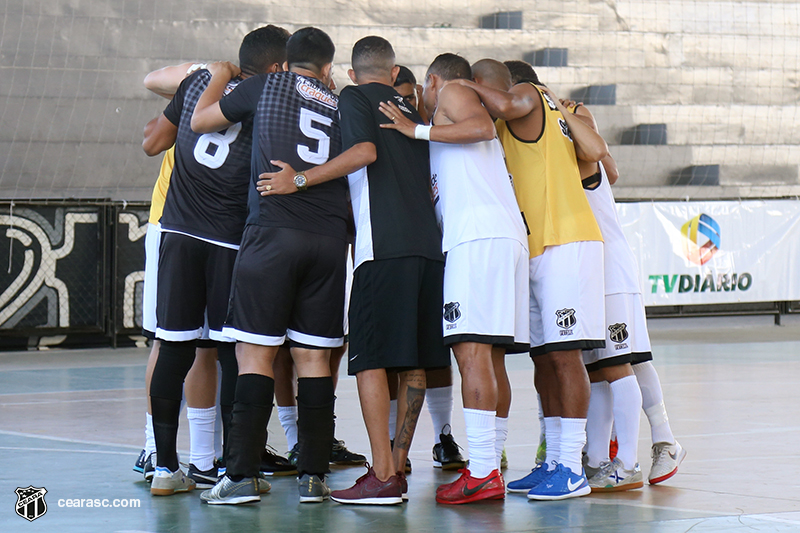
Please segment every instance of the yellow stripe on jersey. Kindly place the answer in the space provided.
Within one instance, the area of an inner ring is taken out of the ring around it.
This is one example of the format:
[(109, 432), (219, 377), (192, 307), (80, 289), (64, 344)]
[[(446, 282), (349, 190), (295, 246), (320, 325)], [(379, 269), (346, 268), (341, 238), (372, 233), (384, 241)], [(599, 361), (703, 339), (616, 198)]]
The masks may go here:
[(149, 223), (153, 224), (157, 224), (161, 218), (174, 165), (174, 145), (165, 152), (163, 159), (160, 172), (156, 183), (153, 190), (149, 218)]
[(535, 141), (525, 141), (516, 137), (505, 121), (498, 120), (496, 124), (499, 138), (504, 148), (508, 168), (513, 177), (517, 199), (529, 228), (528, 238), (531, 258), (541, 255), (545, 247), (583, 241), (602, 241), (601, 233), (582, 187), (574, 145), (565, 120), (549, 97), (537, 88), (541, 97), (544, 114), (544, 126), (540, 138)]

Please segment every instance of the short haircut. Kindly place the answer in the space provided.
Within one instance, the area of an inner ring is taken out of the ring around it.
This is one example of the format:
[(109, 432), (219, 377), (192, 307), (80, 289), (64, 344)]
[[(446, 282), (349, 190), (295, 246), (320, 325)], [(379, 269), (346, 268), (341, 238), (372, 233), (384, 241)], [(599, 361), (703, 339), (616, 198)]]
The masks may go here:
[(239, 51), (239, 66), (242, 71), (251, 74), (265, 73), (273, 65), (277, 63), (282, 65), (286, 59), (286, 44), (290, 36), (288, 30), (272, 25), (268, 25), (252, 31), (243, 38)]
[(351, 65), (357, 76), (360, 75), (391, 75), (391, 71), (395, 64), (395, 54), (391, 44), (384, 38), (377, 36), (368, 36), (357, 41), (353, 47), (351, 58)]
[(531, 82), (537, 85), (543, 85), (539, 79), (532, 66), (527, 62), (519, 60), (509, 60), (504, 62), (510, 71), (513, 85), (524, 82)]
[(334, 43), (326, 33), (316, 27), (306, 27), (296, 31), (289, 39), (286, 46), (287, 54), (287, 61), (290, 68), (294, 66), (307, 69), (319, 73), (324, 66), (333, 62), (335, 51)]
[(417, 81), (413, 73), (410, 69), (406, 67), (401, 65), (397, 65), (399, 68), (399, 72), (394, 84), (394, 87), (397, 87), (406, 83), (416, 86)]
[(504, 63), (491, 59), (482, 59), (472, 65), (472, 75), (475, 80), (482, 79), (496, 82), (505, 87), (509, 87), (513, 85), (511, 75), (508, 68)]
[(470, 65), (468, 61), (462, 57), (451, 53), (445, 53), (436, 57), (427, 70), (427, 75), (436, 75), (447, 81), (457, 79), (471, 79), (472, 75)]

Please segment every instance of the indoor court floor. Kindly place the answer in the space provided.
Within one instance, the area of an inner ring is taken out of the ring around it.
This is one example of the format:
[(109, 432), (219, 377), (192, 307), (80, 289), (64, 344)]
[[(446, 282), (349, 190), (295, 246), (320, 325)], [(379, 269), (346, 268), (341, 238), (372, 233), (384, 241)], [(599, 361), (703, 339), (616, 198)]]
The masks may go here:
[[(145, 348), (32, 351), (0, 354), (0, 497), (0, 532), (117, 532), (330, 531), (437, 531), (460, 533), (467, 531), (716, 532), (800, 532), (800, 319), (784, 316), (784, 327), (773, 326), (771, 317), (650, 320), (653, 349), (674, 433), (689, 453), (676, 476), (661, 485), (628, 492), (556, 502), (530, 502), (522, 495), (508, 495), (507, 500), (454, 507), (434, 503), (434, 487), (457, 476), (431, 468), (432, 427), (427, 411), (422, 414), (410, 456), (413, 463), (408, 504), (380, 508), (337, 505), (332, 502), (299, 505), (294, 477), (273, 479), (272, 491), (257, 504), (235, 507), (202, 505), (197, 492), (158, 498), (150, 497), (148, 485), (131, 468), (143, 444)], [(507, 361), (514, 391), (507, 449), (510, 466), (505, 479), (519, 479), (532, 468), (539, 430), (530, 358), (512, 355)], [(343, 374), (337, 393), (337, 435), (353, 451), (368, 453), (368, 443), (359, 408), (355, 380)], [(16, 487), (46, 487), (47, 513), (31, 523), (15, 514)], [(139, 508), (59, 508), (58, 500), (136, 498), (142, 503)], [(334, 468), (328, 483), (333, 489), (347, 487), (365, 471), (360, 467)], [(639, 457), (645, 477), (650, 468), (650, 436), (646, 418), (642, 416)], [(270, 423), (269, 442), (283, 454), (287, 445), (275, 414)], [(466, 445), (459, 394), (452, 423), (457, 442)], [(178, 440), (183, 459), (188, 459), (188, 434), (183, 426)]]

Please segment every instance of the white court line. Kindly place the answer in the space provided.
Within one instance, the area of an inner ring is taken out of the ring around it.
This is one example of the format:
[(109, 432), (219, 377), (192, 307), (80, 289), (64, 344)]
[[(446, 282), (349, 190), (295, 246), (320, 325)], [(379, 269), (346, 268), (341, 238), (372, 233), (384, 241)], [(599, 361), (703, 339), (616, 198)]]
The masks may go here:
[(800, 521), (781, 518), (769, 515), (745, 515), (741, 518), (749, 518), (766, 521), (773, 522), (783, 523), (795, 525), (800, 525)]
[(82, 393), (105, 392), (111, 392), (139, 390), (144, 391), (144, 387), (137, 387), (133, 388), (103, 389), (74, 390), (54, 391), (34, 391), (28, 392), (6, 393), (0, 393), (0, 397), (7, 396), (20, 396), (29, 395), (52, 394), (73, 394)]
[(704, 510), (688, 508), (665, 506), (641, 503), (631, 501), (614, 499), (615, 500), (603, 499), (597, 499), (592, 498), (585, 500), (591, 504), (610, 505), (616, 506), (623, 505), (631, 507), (680, 512), (700, 513), (707, 515), (714, 515), (719, 517), (728, 516), (741, 516), (728, 513), (720, 512), (708, 510)]
[(130, 449), (141, 450), (142, 446), (94, 441), (67, 438), (18, 432), (4, 430), (0, 430), (0, 435), (5, 435), (46, 440), (79, 444), (84, 444), (100, 446), (117, 447)]

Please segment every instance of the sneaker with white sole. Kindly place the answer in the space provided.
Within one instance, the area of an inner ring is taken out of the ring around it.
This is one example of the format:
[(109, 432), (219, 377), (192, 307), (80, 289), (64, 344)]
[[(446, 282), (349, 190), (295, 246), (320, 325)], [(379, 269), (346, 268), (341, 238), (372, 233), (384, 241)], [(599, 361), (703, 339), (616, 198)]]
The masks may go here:
[(560, 500), (588, 495), (592, 492), (584, 473), (576, 474), (562, 464), (557, 463), (555, 469), (550, 474), (548, 478), (529, 491), (527, 497), (532, 500), (548, 501), (555, 500)]
[(304, 474), (298, 479), (298, 490), (300, 503), (320, 503), (329, 498), (331, 493), (330, 487), (329, 489), (324, 478), (316, 475)]
[(175, 472), (170, 471), (167, 467), (156, 467), (154, 473), (150, 490), (152, 495), (159, 496), (167, 496), (172, 495), (178, 492), (186, 492), (194, 490), (196, 485), (194, 480), (187, 477), (180, 468)]
[(256, 477), (250, 478), (245, 478), (238, 482), (235, 482), (225, 475), (218, 482), (214, 487), (209, 490), (204, 491), (201, 495), (201, 500), (210, 505), (234, 505), (252, 502), (257, 502), (261, 500), (260, 480)]
[(213, 487), (218, 481), (218, 468), (214, 466), (208, 470), (204, 471), (199, 470), (195, 465), (190, 463), (188, 469), (187, 476), (196, 482), (196, 488), (209, 489)]
[(652, 464), (649, 476), (648, 477), (649, 483), (653, 485), (664, 481), (670, 478), (676, 474), (679, 466), (686, 456), (686, 451), (676, 440), (674, 444), (664, 442), (654, 443), (651, 450)]
[(630, 470), (626, 470), (620, 459), (617, 456), (613, 461), (601, 463), (601, 468), (596, 474), (589, 478), (588, 482), (592, 492), (612, 492), (629, 490), (641, 488), (643, 485), (643, 476), (638, 463)]
[(531, 471), (528, 475), (521, 479), (509, 482), (506, 486), (508, 493), (527, 493), (546, 479), (553, 471), (548, 471), (548, 466), (544, 463), (538, 463)]

